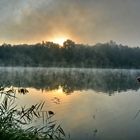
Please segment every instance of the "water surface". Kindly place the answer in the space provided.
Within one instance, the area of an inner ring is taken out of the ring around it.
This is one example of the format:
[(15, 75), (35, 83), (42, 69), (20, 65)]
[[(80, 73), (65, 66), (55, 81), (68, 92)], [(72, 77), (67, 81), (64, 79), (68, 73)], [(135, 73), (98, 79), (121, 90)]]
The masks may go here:
[(75, 140), (129, 140), (133, 139), (138, 140), (140, 139), (140, 116), (139, 112), (140, 108), (140, 85), (136, 79), (140, 74), (140, 70), (129, 70), (121, 69), (123, 70), (113, 69), (87, 69), (49, 68), (6, 68), (2, 67), (4, 68), (0, 68), (0, 81), (1, 85), (9, 86), (18, 87), (24, 87), (28, 89), (30, 93), (24, 94), (17, 94), (18, 100), (18, 105), (24, 105), (28, 106), (42, 101), (46, 101), (44, 108), (44, 110), (53, 110), (55, 113), (55, 117), (62, 126), (67, 134), (70, 134), (70, 139)]

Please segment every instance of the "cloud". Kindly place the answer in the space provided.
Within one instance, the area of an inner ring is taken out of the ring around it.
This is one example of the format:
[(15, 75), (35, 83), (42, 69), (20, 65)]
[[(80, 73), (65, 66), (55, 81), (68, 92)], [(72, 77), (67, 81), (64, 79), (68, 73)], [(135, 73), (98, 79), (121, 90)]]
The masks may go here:
[(5, 42), (36, 42), (49, 39), (53, 36), (56, 36), (62, 34), (66, 35), (79, 42), (88, 43), (90, 44), (98, 42), (105, 42), (110, 40), (114, 40), (118, 42), (133, 45), (137, 45), (140, 43), (139, 39), (140, 33), (139, 22), (140, 24), (140, 16), (139, 11), (140, 1), (138, 0), (92, 0), (23, 0), (25, 1), (19, 0), (10, 0), (12, 1), (4, 0), (0, 0), (0, 38)]

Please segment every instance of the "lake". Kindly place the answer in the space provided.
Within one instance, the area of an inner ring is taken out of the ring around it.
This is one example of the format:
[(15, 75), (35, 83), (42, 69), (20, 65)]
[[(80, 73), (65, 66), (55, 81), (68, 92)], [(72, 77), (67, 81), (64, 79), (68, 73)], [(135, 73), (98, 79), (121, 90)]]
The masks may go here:
[(138, 83), (137, 78), (140, 74), (140, 70), (112, 69), (97, 69), (59, 68), (38, 68), (6, 67), (8, 68), (2, 67), (0, 69), (0, 84), (8, 87), (12, 86), (16, 88), (19, 87), (25, 87), (30, 92), (24, 95), (22, 94), (17, 94), (18, 99), (17, 101), (18, 105), (22, 106), (26, 105), (27, 106), (44, 101), (46, 102), (44, 106), (44, 110), (51, 110), (55, 112), (54, 118), (62, 126), (66, 134), (70, 135), (70, 140), (130, 140), (134, 139), (136, 140), (140, 140), (140, 83)]

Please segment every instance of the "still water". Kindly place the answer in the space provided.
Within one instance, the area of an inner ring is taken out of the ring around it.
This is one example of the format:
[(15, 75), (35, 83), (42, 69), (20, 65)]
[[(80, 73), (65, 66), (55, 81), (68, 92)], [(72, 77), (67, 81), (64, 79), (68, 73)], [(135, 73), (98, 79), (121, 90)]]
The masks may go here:
[(130, 140), (134, 139), (136, 140), (140, 140), (140, 85), (136, 79), (140, 74), (140, 70), (129, 70), (121, 69), (123, 70), (113, 69), (78, 69), (74, 68), (72, 69), (64, 68), (66, 69), (58, 68), (6, 68), (2, 67), (4, 68), (0, 68), (0, 83), (1, 85), (17, 87), (24, 87), (28, 89), (29, 93), (24, 95), (20, 94), (17, 95), (18, 99), (17, 103), (22, 106), (26, 105), (26, 106), (45, 101), (44, 110), (51, 110), (55, 112), (55, 118), (65, 131), (70, 136), (70, 140)]

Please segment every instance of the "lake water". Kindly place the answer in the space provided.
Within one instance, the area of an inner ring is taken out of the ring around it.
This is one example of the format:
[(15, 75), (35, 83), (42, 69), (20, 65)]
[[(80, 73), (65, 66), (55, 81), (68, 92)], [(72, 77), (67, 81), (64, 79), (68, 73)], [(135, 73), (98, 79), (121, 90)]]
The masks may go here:
[(28, 89), (30, 92), (24, 95), (20, 94), (17, 94), (18, 100), (18, 104), (22, 106), (26, 104), (26, 106), (45, 101), (46, 103), (43, 110), (51, 110), (55, 112), (55, 118), (61, 125), (67, 134), (70, 134), (70, 139), (73, 140), (130, 140), (134, 139), (136, 140), (140, 140), (140, 86), (136, 79), (140, 74), (140, 70), (136, 70), (100, 69), (72, 69), (64, 68), (66, 69), (58, 68), (6, 68), (2, 67), (4, 68), (0, 68), (0, 84), (5, 86), (24, 87)]

